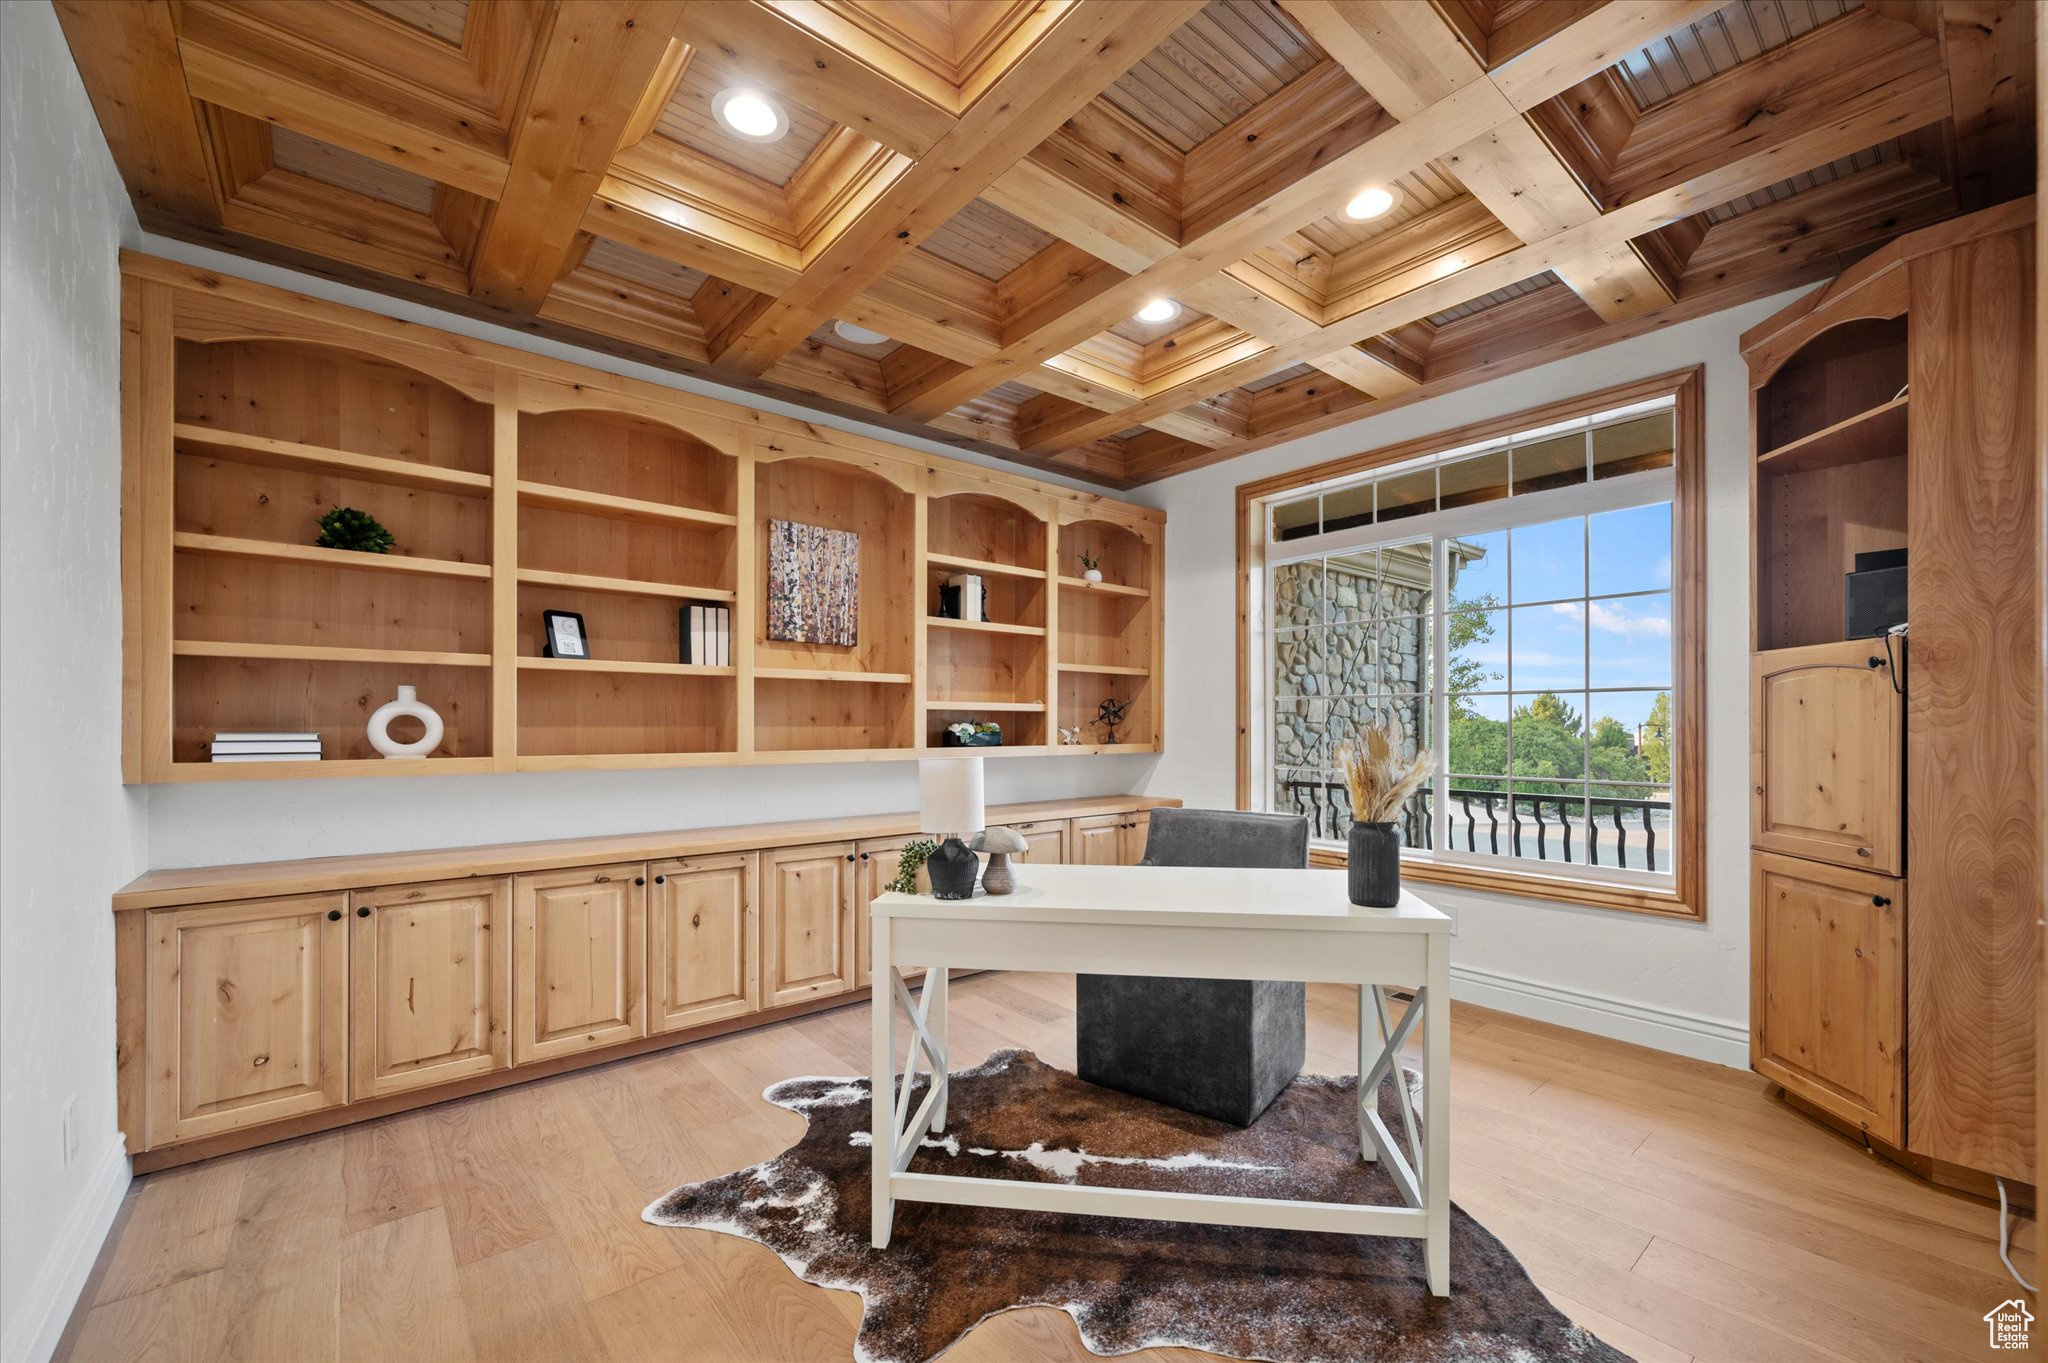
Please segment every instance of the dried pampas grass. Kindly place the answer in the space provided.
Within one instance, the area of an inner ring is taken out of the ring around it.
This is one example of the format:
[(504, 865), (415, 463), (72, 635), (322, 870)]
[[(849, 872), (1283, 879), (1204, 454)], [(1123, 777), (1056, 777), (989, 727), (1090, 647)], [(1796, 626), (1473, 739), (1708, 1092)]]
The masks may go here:
[(1347, 779), (1354, 821), (1382, 824), (1396, 820), (1409, 797), (1427, 780), (1433, 766), (1430, 750), (1421, 749), (1410, 759), (1397, 758), (1389, 729), (1382, 724), (1372, 724), (1361, 731), (1357, 741), (1344, 743), (1336, 750), (1336, 764)]

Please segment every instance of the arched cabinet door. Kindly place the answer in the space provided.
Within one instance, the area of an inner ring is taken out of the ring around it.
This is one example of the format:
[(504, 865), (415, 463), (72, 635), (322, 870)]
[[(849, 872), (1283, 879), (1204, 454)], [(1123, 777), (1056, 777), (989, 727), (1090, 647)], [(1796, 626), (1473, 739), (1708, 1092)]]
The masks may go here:
[(1903, 639), (1888, 658), (1882, 642), (1858, 640), (1760, 653), (1752, 663), (1752, 846), (1761, 850), (1890, 875), (1903, 870), (1902, 808), (1903, 698), (1894, 685), (1894, 670), (1905, 668)]

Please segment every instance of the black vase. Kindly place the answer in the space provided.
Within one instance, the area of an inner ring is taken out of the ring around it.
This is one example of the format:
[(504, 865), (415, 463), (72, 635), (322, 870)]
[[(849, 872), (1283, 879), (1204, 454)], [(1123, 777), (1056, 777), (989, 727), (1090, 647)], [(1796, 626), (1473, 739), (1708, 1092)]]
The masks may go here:
[(1354, 904), (1370, 907), (1395, 907), (1400, 898), (1400, 836), (1395, 823), (1354, 821), (1350, 828), (1348, 838), (1349, 897)]

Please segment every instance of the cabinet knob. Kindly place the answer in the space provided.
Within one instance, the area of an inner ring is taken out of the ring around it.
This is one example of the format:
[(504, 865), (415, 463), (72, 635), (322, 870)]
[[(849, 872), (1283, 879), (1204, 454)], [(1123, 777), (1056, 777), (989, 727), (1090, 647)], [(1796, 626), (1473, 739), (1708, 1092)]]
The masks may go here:
[(356, 913), (359, 918), (366, 918), (370, 916), (372, 911), (371, 906), (361, 906), (357, 908)]
[(328, 912), (327, 917), (329, 921), (339, 921), (343, 916), (341, 910), (335, 909)]
[(864, 851), (859, 854), (860, 860), (864, 862), (870, 860), (870, 853)]
[(639, 877), (636, 877), (634, 882), (636, 886), (644, 886), (646, 882), (644, 875)]
[(1879, 895), (1874, 895), (1871, 902), (1873, 906), (1880, 907), (1890, 906), (1893, 902), (1890, 897)]
[(856, 859), (854, 853), (847, 853), (845, 859), (848, 863), (852, 862)]
[(656, 885), (664, 884), (666, 877), (658, 874), (654, 878)]
[(1877, 669), (1886, 666), (1886, 661), (1882, 656), (1876, 655), (1870, 655), (1867, 659), (1867, 664), (1870, 669)]
[(1873, 855), (1870, 849), (1860, 847), (1856, 849), (1856, 855), (1865, 858), (1869, 858)]

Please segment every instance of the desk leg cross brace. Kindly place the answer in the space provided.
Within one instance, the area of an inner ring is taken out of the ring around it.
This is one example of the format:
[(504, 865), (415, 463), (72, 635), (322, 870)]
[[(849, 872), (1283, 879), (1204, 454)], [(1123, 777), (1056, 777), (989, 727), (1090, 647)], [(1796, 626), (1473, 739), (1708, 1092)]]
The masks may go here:
[[(878, 987), (873, 994), (871, 1157), (875, 1192), (870, 1237), (874, 1248), (887, 1247), (893, 1226), (893, 1199), (886, 1195), (890, 1177), (905, 1170), (927, 1135), (944, 1132), (949, 1078), (946, 1055), (947, 967), (927, 966), (919, 999), (914, 1000), (897, 965), (888, 960), (888, 919), (878, 917), (873, 924), (874, 966)], [(893, 1108), (889, 1089), (894, 1057), (895, 1004), (901, 1002), (913, 1030)], [(925, 1098), (905, 1127), (921, 1050), (931, 1081)]]
[[(1428, 1166), (1420, 1144), (1407, 1080), (1399, 1061), (1401, 1050), (1426, 1011), (1428, 989), (1419, 990), (1397, 1026), (1391, 1026), (1384, 986), (1360, 986), (1357, 1101), (1361, 1157), (1369, 1163), (1383, 1160), (1398, 1192), (1409, 1207), (1423, 1208), (1422, 1178)], [(1416, 1161), (1412, 1167), (1378, 1112), (1378, 1090), (1391, 1072), (1393, 1076), (1408, 1150)], [(1370, 1056), (1368, 1037), (1382, 1038), (1378, 1057)]]

